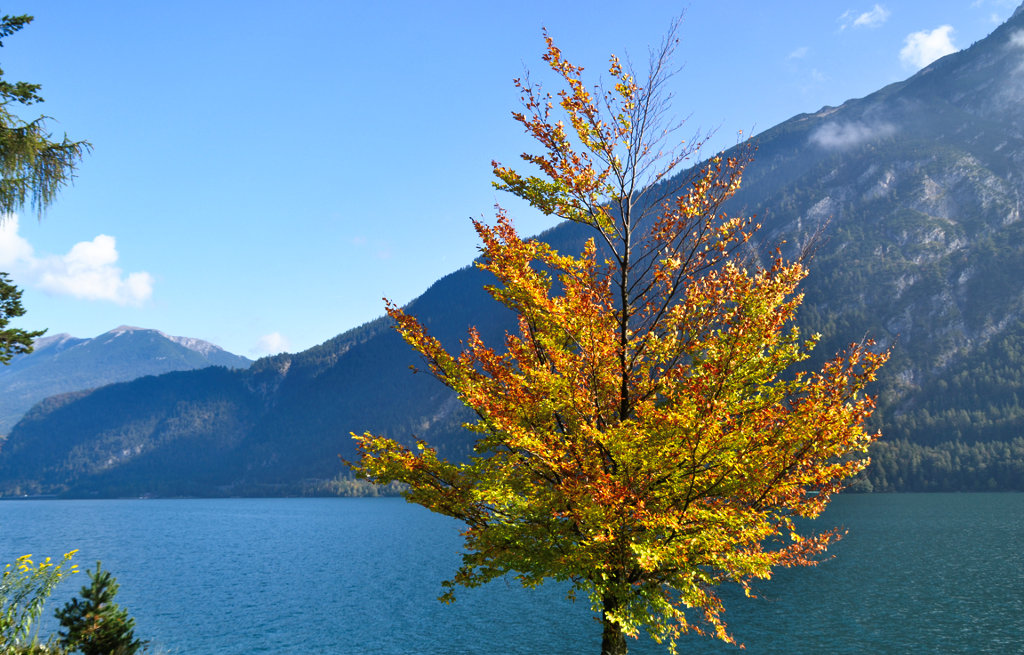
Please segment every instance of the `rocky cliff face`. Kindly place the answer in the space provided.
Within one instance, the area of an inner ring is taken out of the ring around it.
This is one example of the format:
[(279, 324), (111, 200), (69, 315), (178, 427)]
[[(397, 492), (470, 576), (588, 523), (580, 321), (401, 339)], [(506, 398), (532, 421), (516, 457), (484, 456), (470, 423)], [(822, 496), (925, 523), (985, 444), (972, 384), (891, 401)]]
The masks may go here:
[(889, 436), (928, 442), (946, 439), (1008, 438), (1022, 434), (1017, 418), (993, 433), (990, 418), (1015, 415), (1020, 384), (979, 364), (978, 357), (1007, 365), (1016, 360), (1014, 345), (1024, 334), (1024, 239), (1021, 211), (1024, 181), (1024, 14), (1019, 10), (1010, 21), (967, 50), (943, 58), (912, 77), (869, 96), (792, 119), (758, 137), (759, 150), (734, 209), (761, 214), (766, 242), (802, 243), (821, 227), (824, 235), (812, 264), (804, 316), (807, 326), (826, 335), (822, 350), (832, 351), (865, 334), (896, 348), (883, 380), (879, 423)]

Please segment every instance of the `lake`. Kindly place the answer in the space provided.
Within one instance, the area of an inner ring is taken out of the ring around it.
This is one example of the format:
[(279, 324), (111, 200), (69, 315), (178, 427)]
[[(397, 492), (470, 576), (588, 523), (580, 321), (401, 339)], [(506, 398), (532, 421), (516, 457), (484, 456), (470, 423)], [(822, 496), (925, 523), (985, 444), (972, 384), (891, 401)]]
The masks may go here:
[[(24, 553), (54, 557), (78, 547), (77, 563), (85, 570), (101, 560), (120, 582), (119, 601), (137, 621), (136, 636), (151, 640), (155, 653), (238, 655), (254, 653), (411, 654), (599, 654), (600, 629), (584, 602), (570, 603), (557, 585), (526, 591), (504, 581), (459, 593), (459, 602), (449, 607), (435, 600), (459, 560), (459, 523), (393, 498), (379, 499), (244, 499), (48, 501), (0, 501), (0, 561), (8, 563)], [(1024, 494), (885, 494), (840, 496), (818, 522), (822, 527), (841, 526), (850, 533), (829, 551), (834, 557), (816, 567), (780, 571), (774, 580), (757, 584), (759, 599), (746, 599), (731, 590), (724, 594), (728, 627), (750, 653), (1024, 653)], [(736, 648), (695, 636), (681, 642), (680, 653), (739, 653)], [(48, 616), (89, 581), (83, 571), (61, 586), (46, 608)], [(666, 653), (664, 647), (642, 640), (629, 642), (631, 654)], [(51, 617), (43, 631), (56, 629)]]

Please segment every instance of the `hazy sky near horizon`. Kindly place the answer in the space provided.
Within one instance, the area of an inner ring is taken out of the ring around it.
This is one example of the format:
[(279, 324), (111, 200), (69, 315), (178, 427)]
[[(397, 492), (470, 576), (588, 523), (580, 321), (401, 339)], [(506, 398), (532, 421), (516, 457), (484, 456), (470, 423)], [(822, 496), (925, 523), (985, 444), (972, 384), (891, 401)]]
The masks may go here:
[(684, 68), (672, 81), (675, 116), (689, 119), (683, 133), (718, 130), (704, 156), (793, 116), (862, 97), (986, 36), (1020, 5), (1020, 0), (913, 0), (882, 2), (710, 1), (622, 2), (354, 2), (299, 0), (284, 5), (268, 2), (137, 2), (51, 0), (4, 7), (5, 14), (33, 13), (36, 22), (4, 41), (0, 59), (5, 79), (41, 83), (45, 103), (20, 111), (23, 117), (52, 116), (51, 131), (93, 142), (73, 187), (65, 190), (41, 221), (27, 211), (0, 226), (0, 265), (23, 290), (27, 315), (13, 325), (90, 338), (124, 323), (208, 340), (242, 356), (302, 350), (383, 314), (382, 295), (405, 304), (437, 279), (468, 264), (478, 252), (469, 217), (492, 217), (495, 202), (509, 208), (521, 232), (532, 235), (555, 224), (491, 188), (491, 159), (515, 165), (524, 149), (535, 150), (509, 114), (520, 106), (512, 80), (529, 68), (533, 79), (544, 80), (541, 28), (546, 27), (567, 58), (600, 77), (611, 53), (632, 56), (639, 69), (672, 20), (685, 10), (677, 61)]

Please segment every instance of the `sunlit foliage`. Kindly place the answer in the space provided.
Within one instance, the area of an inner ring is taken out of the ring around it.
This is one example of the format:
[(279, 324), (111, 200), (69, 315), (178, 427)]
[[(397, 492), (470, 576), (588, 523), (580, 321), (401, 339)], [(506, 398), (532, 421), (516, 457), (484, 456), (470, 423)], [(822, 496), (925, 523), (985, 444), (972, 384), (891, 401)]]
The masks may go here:
[(862, 428), (875, 404), (863, 391), (887, 357), (867, 343), (855, 344), (816, 370), (803, 367), (817, 337), (803, 337), (793, 325), (804, 267), (775, 253), (762, 266), (751, 253), (756, 223), (723, 214), (722, 204), (738, 189), (745, 161), (719, 156), (680, 175), (675, 169), (699, 149), (699, 139), (671, 149), (672, 126), (666, 127), (668, 67), (675, 44), (674, 30), (652, 55), (648, 74), (641, 78), (613, 56), (607, 72), (611, 88), (586, 86), (581, 67), (569, 63), (548, 36), (544, 60), (565, 86), (553, 97), (525, 78), (517, 81), (525, 109), (512, 115), (541, 146), (541, 154), (522, 157), (538, 174), (528, 176), (495, 162), (498, 185), (549, 215), (587, 225), (594, 233), (581, 254), (560, 253), (540, 240), (522, 240), (503, 211), (493, 225), (473, 222), (483, 245), (478, 266), (493, 275), (490, 295), (518, 315), (518, 330), (496, 348), (471, 330), (461, 353), (450, 353), (412, 316), (390, 303), (387, 310), (401, 334), (423, 357), (432, 373), (477, 413), (475, 456), (464, 462), (446, 462), (425, 442), (412, 449), (369, 433), (357, 437), (363, 457), (356, 472), (379, 483), (399, 481), (409, 485), (407, 499), (466, 523), (464, 563), (447, 586), (475, 586), (512, 573), (526, 587), (551, 579), (568, 582), (574, 595), (585, 595), (603, 620), (603, 653), (626, 653), (626, 639), (642, 628), (674, 650), (677, 637), (692, 630), (733, 641), (724, 624), (717, 586), (734, 581), (749, 593), (751, 579), (770, 577), (775, 566), (811, 565), (838, 533), (805, 534), (794, 519), (818, 516), (846, 478), (864, 468), (863, 454), (875, 436)]
[(55, 563), (48, 557), (37, 565), (30, 554), (19, 557), (16, 561), (5, 565), (0, 582), (0, 653), (29, 651), (35, 644), (34, 625), (42, 612), (46, 601), (57, 584), (67, 576), (77, 571), (77, 565), (72, 565), (71, 560), (76, 551), (71, 551), (63, 556), (59, 563)]

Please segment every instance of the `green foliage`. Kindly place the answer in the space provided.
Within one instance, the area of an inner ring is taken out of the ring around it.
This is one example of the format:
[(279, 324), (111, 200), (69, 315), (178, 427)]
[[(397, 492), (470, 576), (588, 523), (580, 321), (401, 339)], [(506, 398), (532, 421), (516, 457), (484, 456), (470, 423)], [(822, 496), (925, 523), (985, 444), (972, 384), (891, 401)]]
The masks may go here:
[(1024, 491), (1024, 436), (1006, 441), (985, 441), (970, 443), (951, 441), (928, 445), (903, 440), (884, 440), (874, 443), (870, 450), (871, 463), (867, 469), (861, 472), (850, 486), (851, 491), (866, 492), (953, 492)]
[(30, 643), (10, 647), (5, 650), (0, 651), (4, 655), (67, 655), (67, 651), (57, 644), (49, 642), (45, 643), (41, 643), (34, 641)]
[(44, 334), (45, 330), (39, 331), (28, 331), (18, 328), (6, 328), (11, 319), (24, 315), (25, 311), (21, 303), (22, 291), (12, 284), (4, 273), (0, 273), (0, 363), (8, 364), (14, 355), (32, 352), (33, 340)]
[(128, 616), (127, 611), (113, 602), (119, 587), (114, 577), (97, 562), (95, 571), (89, 571), (90, 584), (80, 590), (81, 599), (75, 597), (55, 613), (63, 629), (59, 632), (61, 644), (70, 650), (78, 651), (85, 655), (134, 655), (147, 644), (134, 638), (134, 620)]
[[(4, 71), (0, 70), (0, 217), (30, 204), (40, 217), (45, 209), (54, 199), (58, 191), (73, 179), (76, 165), (91, 147), (87, 141), (71, 141), (65, 136), (59, 141), (51, 141), (52, 135), (47, 129), (45, 115), (29, 121), (24, 120), (12, 111), (11, 104), (30, 105), (44, 100), (38, 93), (41, 85), (22, 82), (11, 82), (1, 79)], [(32, 16), (5, 16), (0, 19), (0, 36), (6, 37), (18, 31), (32, 21)]]
[(41, 614), (45, 602), (57, 584), (64, 578), (77, 571), (77, 565), (69, 564), (76, 550), (64, 555), (61, 562), (54, 564), (48, 557), (36, 566), (31, 555), (25, 555), (6, 565), (0, 580), (0, 654), (41, 652), (33, 631), (33, 625)]
[[(13, 112), (12, 105), (31, 105), (44, 100), (38, 93), (40, 85), (21, 81), (13, 83), (2, 79), (3, 72), (0, 68), (0, 223), (10, 213), (29, 205), (41, 216), (61, 188), (73, 179), (76, 164), (91, 147), (87, 141), (70, 141), (65, 134), (60, 142), (51, 141), (51, 135), (46, 128), (46, 117), (42, 116), (27, 122)], [(18, 329), (4, 329), (10, 318), (25, 314), (20, 302), (21, 292), (7, 281), (6, 274), (0, 273), (0, 362), (7, 363), (14, 354), (32, 352), (32, 340), (44, 332), (28, 332)], [(4, 15), (0, 20), (0, 38), (5, 38), (20, 30), (32, 21), (32, 17), (27, 15), (15, 16)]]
[[(3, 100), (3, 104), (14, 101), (27, 105), (44, 101), (37, 93), (41, 85), (22, 82), (13, 83), (0, 79), (0, 96)], [(12, 16), (4, 15), (0, 21), (0, 38), (5, 38), (18, 31), (30, 23), (34, 18), (28, 15)], [(0, 48), (4, 44), (0, 40)], [(0, 77), (4, 72), (0, 70)]]
[(356, 478), (349, 472), (343, 472), (329, 480), (313, 480), (306, 483), (302, 491), (302, 496), (322, 497), (326, 496), (349, 497), (381, 497), (388, 496), (395, 497), (400, 496), (407, 490), (406, 486), (396, 482), (385, 485), (380, 485), (364, 480)]

